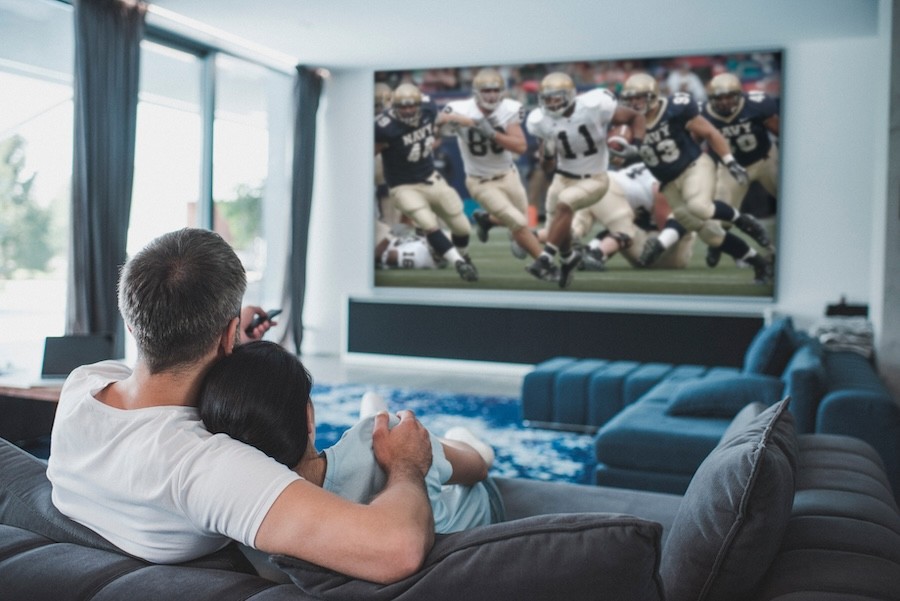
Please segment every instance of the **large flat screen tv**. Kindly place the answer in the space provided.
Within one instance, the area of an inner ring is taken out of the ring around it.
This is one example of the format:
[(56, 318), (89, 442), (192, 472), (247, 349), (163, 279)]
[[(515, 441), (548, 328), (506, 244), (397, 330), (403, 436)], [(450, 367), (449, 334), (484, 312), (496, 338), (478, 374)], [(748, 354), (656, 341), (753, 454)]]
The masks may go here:
[[(682, 56), (386, 71), (375, 71), (375, 286), (381, 288), (442, 288), (468, 290), (556, 291), (561, 294), (593, 293), (774, 298), (777, 269), (779, 157), (783, 52), (776, 50)], [(582, 257), (566, 288), (558, 285), (564, 247), (553, 258), (551, 272), (534, 273), (534, 244), (517, 242), (533, 233), (543, 248), (548, 222), (564, 214), (547, 210), (548, 191), (554, 178), (567, 178), (566, 189), (579, 185), (573, 178), (598, 182), (595, 174), (571, 173), (588, 153), (603, 157), (609, 185), (600, 200), (573, 212), (572, 248)], [(456, 192), (470, 230), (467, 246), (458, 218), (436, 216), (416, 188), (437, 189), (446, 184)], [(641, 146), (631, 143), (637, 122), (609, 125), (608, 120), (626, 120), (650, 106)], [(457, 264), (455, 249), (467, 253), (475, 272)], [(496, 204), (497, 188), (517, 186)], [(525, 143), (516, 145), (516, 129), (522, 132)], [(541, 160), (552, 152), (556, 163)], [(417, 92), (423, 102), (416, 113)], [(433, 213), (423, 220), (417, 212)]]

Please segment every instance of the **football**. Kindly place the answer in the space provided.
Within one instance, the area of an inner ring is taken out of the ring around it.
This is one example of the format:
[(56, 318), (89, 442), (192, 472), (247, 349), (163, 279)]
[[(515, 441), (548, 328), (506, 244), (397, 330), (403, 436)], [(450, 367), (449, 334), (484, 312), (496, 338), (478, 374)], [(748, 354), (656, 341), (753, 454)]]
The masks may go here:
[(631, 129), (628, 125), (623, 124), (621, 125), (614, 125), (609, 128), (607, 136), (607, 143), (609, 148), (620, 151), (624, 149), (631, 142), (633, 137)]

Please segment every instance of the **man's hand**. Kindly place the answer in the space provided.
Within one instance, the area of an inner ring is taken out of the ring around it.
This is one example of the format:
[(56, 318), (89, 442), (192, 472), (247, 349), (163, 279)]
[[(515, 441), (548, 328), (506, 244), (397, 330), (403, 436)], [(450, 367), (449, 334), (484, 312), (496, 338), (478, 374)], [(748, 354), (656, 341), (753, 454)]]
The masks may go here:
[[(268, 319), (267, 312), (258, 306), (247, 305), (241, 309), (240, 328), (242, 331), (242, 336), (249, 340), (257, 340), (262, 339), (264, 335), (271, 327), (277, 323)], [(259, 315), (261, 319), (261, 323), (249, 331), (245, 329), (252, 323), (255, 316)]]
[(379, 412), (375, 418), (372, 438), (373, 442), (373, 449), (376, 460), (390, 478), (392, 474), (412, 476), (423, 479), (432, 464), (432, 448), (428, 431), (415, 417), (412, 411), (404, 410), (397, 413), (400, 422), (392, 428), (388, 427), (389, 417), (386, 412)]
[(490, 121), (487, 117), (483, 117), (483, 118), (476, 120), (475, 123), (478, 130), (485, 136), (489, 139), (493, 139), (497, 133)]
[(741, 185), (746, 185), (749, 181), (749, 174), (736, 160), (732, 159), (730, 162), (726, 162), (725, 165), (734, 179)]

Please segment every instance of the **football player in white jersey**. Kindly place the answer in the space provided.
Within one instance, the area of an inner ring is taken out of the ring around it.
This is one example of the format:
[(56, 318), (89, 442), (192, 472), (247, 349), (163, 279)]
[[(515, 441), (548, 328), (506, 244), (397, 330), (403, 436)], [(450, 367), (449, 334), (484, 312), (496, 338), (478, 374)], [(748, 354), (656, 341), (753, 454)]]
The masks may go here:
[[(645, 73), (634, 73), (625, 81), (621, 94), (623, 103), (646, 116), (646, 135), (640, 143), (635, 142), (643, 161), (660, 183), (660, 188), (672, 207), (676, 219), (689, 231), (696, 231), (703, 242), (753, 266), (755, 283), (770, 284), (773, 278), (771, 260), (760, 255), (741, 238), (725, 231), (718, 221), (732, 222), (765, 248), (770, 244), (766, 230), (750, 215), (742, 213), (722, 201), (715, 200), (715, 163), (701, 148), (700, 141), (705, 141), (711, 150), (721, 157), (731, 176), (742, 181), (747, 179), (746, 170), (739, 165), (729, 150), (728, 142), (699, 112), (699, 107), (689, 94), (677, 93), (667, 97), (660, 97), (658, 83), (653, 76)], [(645, 246), (641, 264), (652, 265), (665, 250), (659, 239), (651, 239)]]
[[(521, 102), (502, 97), (506, 87), (504, 78), (496, 69), (480, 69), (473, 79), (473, 96), (469, 99), (452, 101), (443, 109), (444, 113), (461, 115), (474, 121), (474, 127), (464, 127), (454, 123), (449, 129), (456, 135), (466, 175), (466, 186), (472, 197), (483, 207), (484, 211), (476, 211), (473, 216), (476, 222), (476, 233), (482, 242), (487, 242), (489, 230), (496, 225), (506, 226), (514, 243), (514, 254), (516, 245), (536, 259), (542, 253), (542, 247), (536, 236), (527, 226), (527, 195), (515, 164), (515, 156), (526, 152), (527, 144), (521, 124), (525, 113)], [(542, 275), (547, 279), (556, 280), (556, 270), (554, 265), (553, 269)]]
[(611, 124), (627, 124), (631, 128), (635, 142), (642, 141), (645, 131), (644, 116), (630, 108), (618, 105), (613, 94), (606, 89), (596, 89), (577, 95), (573, 79), (565, 73), (553, 72), (544, 77), (539, 88), (539, 106), (529, 113), (526, 123), (527, 130), (542, 142), (542, 157), (545, 162), (555, 161), (555, 171), (546, 199), (547, 229), (547, 242), (540, 256), (525, 269), (540, 278), (552, 270), (554, 260), (559, 257), (559, 287), (564, 288), (570, 285), (573, 273), (582, 260), (581, 254), (573, 250), (571, 226), (575, 211), (599, 202), (609, 187), (607, 172), (609, 157), (607, 145), (607, 130)]
[(429, 245), (426, 238), (412, 233), (400, 236), (394, 235), (388, 226), (380, 221), (376, 221), (376, 228), (375, 265), (376, 269), (402, 268), (407, 269), (427, 269), (444, 268), (449, 264), (446, 260), (436, 254)]
[[(437, 130), (449, 120), (471, 128), (473, 122), (465, 116), (439, 113), (434, 103), (413, 84), (405, 83), (397, 87), (392, 94), (392, 107), (375, 117), (375, 154), (382, 157), (385, 177), (393, 204), (419, 229), (423, 231), (431, 247), (455, 266), (460, 277), (467, 282), (477, 281), (478, 273), (467, 252), (471, 228), (470, 222), (464, 213), (462, 200), (457, 192), (435, 169), (433, 150)], [(440, 227), (441, 221), (451, 230), (449, 238)]]
[[(640, 257), (648, 240), (659, 237), (667, 250), (652, 266), (659, 268), (686, 268), (692, 255), (695, 235), (688, 232), (672, 217), (668, 203), (659, 190), (658, 182), (643, 163), (637, 162), (626, 168), (609, 172), (610, 185), (601, 202), (576, 212), (573, 222), (573, 239), (579, 240), (590, 234), (596, 223), (601, 223), (606, 228), (588, 242), (583, 259), (585, 269), (598, 271), (605, 269), (605, 264), (616, 252), (620, 252), (633, 267), (640, 267)], [(662, 224), (657, 232), (650, 232), (637, 225), (639, 220), (651, 225)], [(610, 207), (616, 207), (616, 219), (609, 220)]]

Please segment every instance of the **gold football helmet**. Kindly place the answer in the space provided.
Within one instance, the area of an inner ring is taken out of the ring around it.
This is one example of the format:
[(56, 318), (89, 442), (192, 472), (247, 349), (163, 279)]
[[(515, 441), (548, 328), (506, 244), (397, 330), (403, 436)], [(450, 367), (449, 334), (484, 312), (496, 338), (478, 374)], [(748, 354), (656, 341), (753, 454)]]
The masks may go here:
[(659, 86), (657, 80), (651, 75), (644, 73), (637, 73), (628, 77), (623, 86), (620, 96), (624, 104), (642, 114), (646, 114), (658, 102), (659, 96)]
[(556, 117), (562, 116), (575, 103), (576, 89), (573, 80), (569, 75), (561, 72), (554, 72), (545, 76), (541, 82), (538, 95), (540, 107), (547, 113)]
[(422, 95), (420, 91), (414, 84), (409, 83), (405, 83), (398, 86), (392, 95), (391, 103), (392, 109), (397, 118), (402, 122), (411, 126), (417, 126), (421, 113)]
[(389, 85), (383, 82), (376, 82), (374, 88), (374, 106), (375, 114), (379, 114), (384, 110), (390, 107), (391, 103), (392, 91)]
[(723, 73), (714, 77), (708, 85), (708, 94), (712, 109), (717, 113), (723, 116), (731, 116), (737, 111), (740, 105), (743, 94), (743, 89), (740, 81), (738, 77), (730, 73)]
[(490, 68), (486, 68), (479, 71), (475, 76), (473, 80), (473, 90), (476, 102), (484, 110), (490, 112), (498, 107), (502, 99), (502, 95), (505, 89), (505, 83), (504, 79), (498, 71)]

